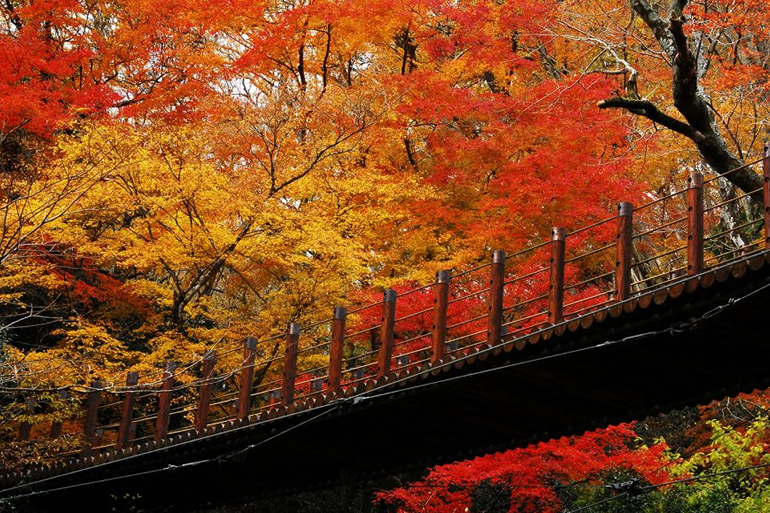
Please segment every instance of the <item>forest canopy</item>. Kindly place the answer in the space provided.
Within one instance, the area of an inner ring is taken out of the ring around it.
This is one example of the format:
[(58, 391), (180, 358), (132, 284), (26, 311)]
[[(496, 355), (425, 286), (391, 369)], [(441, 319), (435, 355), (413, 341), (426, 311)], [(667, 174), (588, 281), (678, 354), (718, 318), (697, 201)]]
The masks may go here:
[[(644, 203), (668, 195), (694, 170), (716, 180), (711, 201), (734, 200), (718, 214), (720, 226), (741, 226), (761, 205), (759, 166), (770, 118), (770, 32), (765, 3), (759, 0), (657, 1), (557, 0), (370, 0), (154, 0), (4, 0), (0, 7), (0, 436), (8, 448), (0, 463), (12, 467), (56, 457), (57, 447), (21, 451), (14, 443), (21, 423), (62, 422), (68, 448), (79, 447), (83, 406), (66, 393), (86, 391), (96, 379), (118, 391), (128, 372), (161, 372), (167, 362), (198, 362), (212, 349), (237, 345), (250, 336), (262, 341), (260, 357), (275, 355), (274, 337), (282, 335), (290, 321), (309, 326), (330, 317), (335, 305), (361, 306), (387, 287), (404, 288), (431, 282), (438, 270), (469, 268), (489, 260), (492, 249), (518, 251), (549, 239), (553, 225), (573, 230), (615, 215), (618, 202)], [(739, 251), (758, 237), (747, 228), (734, 234), (724, 251)], [(34, 392), (47, 392), (46, 406), (30, 406), (29, 397)], [(378, 499), (402, 507), (412, 499), (393, 494)], [(306, 371), (329, 361), (316, 354), (301, 365)], [(581, 242), (599, 245), (605, 234)], [(269, 370), (257, 379), (274, 379)]]

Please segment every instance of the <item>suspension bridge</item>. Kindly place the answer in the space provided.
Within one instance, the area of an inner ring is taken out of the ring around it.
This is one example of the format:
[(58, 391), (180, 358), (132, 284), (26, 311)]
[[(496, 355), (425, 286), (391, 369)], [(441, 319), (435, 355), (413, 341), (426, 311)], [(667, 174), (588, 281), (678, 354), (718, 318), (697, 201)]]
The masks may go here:
[[(84, 446), (52, 463), (0, 475), (0, 503), (39, 512), (56, 509), (62, 504), (84, 504), (86, 509), (108, 508), (116, 496), (129, 496), (165, 511), (185, 511), (209, 502), (218, 503), (377, 476), (411, 468), (421, 468), (598, 428), (770, 386), (765, 317), (770, 298), (770, 207), (735, 223), (734, 207), (760, 194), (770, 206), (770, 151), (766, 148), (763, 162), (764, 188), (722, 201), (716, 192), (717, 180), (693, 172), (684, 188), (640, 206), (620, 202), (616, 215), (570, 232), (556, 226), (550, 239), (516, 252), (493, 251), (488, 262), (471, 268), (438, 272), (435, 282), (407, 290), (385, 290), (381, 301), (349, 308), (338, 306), (330, 319), (307, 326), (291, 324), (282, 335), (262, 340), (247, 338), (241, 346), (218, 348), (189, 363), (170, 363), (153, 374), (128, 373), (124, 386), (97, 381), (65, 398), (83, 403), (86, 416), (77, 420)], [(63, 437), (61, 421), (42, 428), (24, 421), (18, 425), (18, 438), (33, 444), (35, 436)]]

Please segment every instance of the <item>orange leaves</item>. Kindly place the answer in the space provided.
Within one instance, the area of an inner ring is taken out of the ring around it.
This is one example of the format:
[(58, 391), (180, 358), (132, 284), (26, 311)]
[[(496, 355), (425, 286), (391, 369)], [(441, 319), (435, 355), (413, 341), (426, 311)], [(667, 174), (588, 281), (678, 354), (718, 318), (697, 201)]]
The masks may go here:
[[(570, 227), (609, 215), (618, 199), (632, 200), (637, 180), (628, 170), (628, 127), (593, 104), (611, 92), (612, 82), (578, 76), (575, 54), (560, 55), (548, 32), (561, 1), (526, 2), (423, 0), (209, 1), (136, 0), (91, 4), (29, 1), (22, 13), (39, 27), (51, 20), (53, 41), (36, 29), (7, 29), (0, 51), (6, 129), (24, 122), (27, 129), (49, 134), (62, 125), (73, 128), (59, 147), (58, 160), (45, 169), (57, 183), (77, 183), (67, 171), (87, 161), (82, 189), (56, 200), (65, 211), (39, 231), (66, 248), (75, 248), (103, 274), (72, 274), (73, 292), (91, 322), (114, 328), (147, 349), (158, 336), (183, 334), (200, 342), (280, 331), (287, 319), (314, 319), (358, 290), (406, 281), (427, 282), (435, 270), (477, 262), (493, 246), (514, 251), (547, 235), (553, 223)], [(81, 122), (80, 117), (108, 109), (112, 122)], [(415, 320), (406, 331), (424, 332), (426, 319)], [(429, 305), (428, 297), (416, 294), (404, 301)], [(136, 323), (116, 311), (133, 308)], [(14, 26), (11, 14), (5, 13), (6, 26)]]
[[(24, 31), (6, 33), (5, 61), (58, 78), (31, 83), (20, 77), (8, 86), (8, 113), (17, 102), (16, 122), (39, 123), (50, 132), (56, 124), (110, 106), (120, 129), (107, 133), (104, 143), (132, 157), (79, 201), (89, 214), (72, 216), (70, 225), (55, 228), (74, 240), (91, 238), (83, 250), (108, 254), (112, 264), (168, 286), (156, 307), (164, 309), (176, 286), (176, 322), (185, 323), (185, 308), (200, 299), (199, 310), (213, 311), (232, 300), (247, 283), (261, 297), (296, 266), (322, 267), (330, 254), (355, 278), (323, 275), (345, 295), (347, 289), (387, 281), (409, 272), (413, 277), (431, 273), (414, 269), (427, 258), (435, 264), (473, 260), (493, 245), (514, 249), (544, 235), (556, 221), (569, 226), (607, 214), (635, 181), (626, 169), (627, 129), (616, 119), (592, 105), (610, 91), (610, 82), (544, 72), (555, 45), (544, 34), (560, 4), (552, 1), (531, 3), (376, 0), (369, 2), (319, 0), (286, 2), (218, 0), (206, 3), (126, 0), (118, 4), (98, 4), (89, 11), (80, 2), (30, 2), (25, 16), (54, 19), (69, 37), (36, 51), (24, 49)], [(87, 130), (83, 128), (67, 144), (88, 148)], [(33, 85), (50, 94), (31, 103)], [(152, 133), (157, 141), (133, 139), (136, 133)], [(57, 116), (32, 109), (59, 108)]]
[(80, 37), (71, 25), (72, 12), (60, 12), (48, 5), (43, 9), (33, 9), (34, 3), (20, 8), (10, 16), (9, 25), (15, 29), (0, 32), (0, 95), (4, 99), (0, 111), (0, 133), (5, 133), (19, 127), (39, 135), (50, 135), (61, 123), (74, 115), (99, 111), (109, 105), (114, 97), (109, 90), (84, 78), (84, 71), (93, 55), (89, 48), (79, 47)]
[(770, 88), (770, 68), (767, 62), (767, 46), (770, 41), (770, 29), (766, 22), (766, 3), (755, 0), (743, 0), (731, 2), (721, 0), (707, 4), (695, 3), (688, 6), (688, 13), (693, 17), (694, 23), (686, 27), (689, 32), (706, 31), (714, 41), (718, 43), (708, 55), (716, 69), (712, 71), (709, 83), (721, 94), (729, 94), (737, 98), (746, 95), (753, 99), (762, 97)]
[(406, 130), (415, 164), (424, 180), (438, 189), (438, 195), (428, 201), (429, 207), (412, 206), (426, 221), (450, 227), (456, 236), (477, 247), (503, 244), (507, 247), (516, 247), (535, 237), (547, 237), (551, 226), (557, 223), (568, 228), (575, 227), (589, 219), (596, 220), (609, 216), (618, 201), (635, 201), (641, 189), (638, 174), (629, 171), (628, 146), (628, 128), (620, 115), (594, 109), (595, 102), (611, 93), (613, 82), (599, 77), (570, 77), (562, 81), (545, 81), (518, 95), (497, 94), (471, 83), (464, 88), (439, 71), (419, 70), (406, 77), (394, 77), (392, 81), (400, 90), (403, 100), (397, 111)]
[[(661, 96), (663, 59), (649, 50), (649, 41), (630, 20), (629, 9), (610, 2), (399, 0), (210, 0), (134, 0), (88, 5), (72, 0), (35, 0), (0, 15), (0, 138), (17, 127), (45, 136), (70, 127), (53, 160), (40, 171), (34, 202), (39, 212), (55, 212), (54, 219), (23, 218), (31, 244), (50, 240), (83, 258), (56, 260), (61, 270), (48, 272), (49, 290), (66, 290), (76, 307), (62, 312), (56, 339), (85, 350), (95, 366), (118, 367), (139, 362), (149, 367), (186, 351), (182, 338), (198, 350), (217, 341), (280, 333), (289, 319), (311, 324), (332, 312), (330, 307), (394, 284), (429, 283), (435, 270), (471, 266), (497, 247), (514, 252), (548, 238), (552, 224), (571, 229), (614, 215), (616, 201), (637, 201), (647, 175), (634, 169), (632, 142), (643, 136), (619, 114), (595, 108), (598, 101), (630, 90), (629, 71), (617, 67), (620, 59), (647, 72), (638, 94)], [(542, 485), (533, 469), (576, 480), (614, 464), (645, 467), (622, 449), (631, 435), (622, 430), (515, 453), (520, 460), (503, 457), (464, 466), (480, 478), (510, 482), (513, 473)], [(722, 1), (694, 8), (703, 29), (748, 29), (753, 35), (740, 41), (735, 63), (726, 54), (713, 61), (723, 75), (714, 84), (731, 96), (714, 104), (746, 119), (769, 78), (756, 43), (767, 40), (755, 0), (739, 0), (742, 10), (728, 10)], [(511, 285), (505, 303), (517, 320), (538, 314), (534, 305), (517, 306), (518, 298), (547, 293), (546, 255), (526, 255), (510, 266), (517, 276), (541, 273)], [(398, 322), (399, 352), (413, 352), (425, 346), (431, 326), (432, 295), (428, 289), (401, 297), (398, 309), (427, 311)], [(474, 318), (485, 312), (484, 277), (453, 283), (452, 297), (479, 292), (469, 308), (453, 303), (451, 315), (469, 322), (453, 330), (457, 337), (484, 330)], [(41, 270), (4, 281), (3, 300), (21, 305), (24, 287), (40, 286)], [(605, 272), (608, 260), (596, 257), (583, 267), (568, 266), (567, 283), (574, 285), (595, 271)], [(569, 249), (606, 243), (613, 230), (603, 229), (571, 238)], [(523, 512), (535, 502), (557, 504), (554, 491), (518, 491)], [(567, 299), (586, 307), (602, 290), (582, 286)], [(379, 310), (351, 317), (350, 326), (377, 324)], [(106, 110), (113, 118), (110, 123), (80, 121)], [(475, 478), (458, 473), (450, 479), (471, 484)], [(443, 485), (442, 469), (429, 479)], [(554, 463), (569, 460), (576, 470)]]

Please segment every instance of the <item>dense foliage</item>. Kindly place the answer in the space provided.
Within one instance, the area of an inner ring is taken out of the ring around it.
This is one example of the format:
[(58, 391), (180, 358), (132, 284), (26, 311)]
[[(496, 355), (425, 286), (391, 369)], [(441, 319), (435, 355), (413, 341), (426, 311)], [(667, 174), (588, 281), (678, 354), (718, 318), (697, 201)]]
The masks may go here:
[(649, 447), (642, 444), (632, 426), (621, 426), (552, 441), (516, 450), (432, 469), (425, 478), (396, 489), (378, 492), (376, 502), (381, 511), (402, 512), (554, 512), (591, 511), (607, 513), (625, 511), (694, 513), (703, 511), (728, 513), (768, 511), (769, 505), (765, 483), (770, 475), (767, 448), (767, 419), (758, 417), (739, 428), (715, 420), (709, 421), (710, 436), (707, 444), (685, 458), (673, 452), (661, 440)]
[[(571, 229), (609, 216), (618, 201), (644, 201), (664, 194), (692, 168), (720, 174), (757, 158), (767, 137), (770, 43), (764, 3), (757, 0), (674, 2), (625, 1), (275, 0), (148, 1), (6, 0), (0, 6), (0, 433), (6, 468), (47, 459), (78, 445), (83, 404), (62, 392), (82, 390), (97, 378), (111, 385), (124, 383), (126, 372), (160, 370), (166, 361), (193, 362), (210, 349), (236, 344), (248, 335), (267, 341), (293, 321), (310, 324), (330, 316), (333, 305), (362, 303), (384, 287), (430, 282), (436, 271), (484, 262), (492, 248), (518, 250), (548, 237), (554, 223)], [(379, 495), (382, 506), (401, 511), (540, 511), (584, 505), (612, 492), (592, 485), (638, 478), (649, 487), (685, 475), (763, 460), (765, 422), (761, 419), (742, 432), (713, 423), (715, 445), (656, 470), (669, 457), (661, 444), (638, 447), (628, 426), (437, 469), (417, 484)], [(727, 477), (643, 494), (658, 501), (636, 507), (658, 512), (669, 500), (698, 512), (697, 500), (722, 502), (726, 511), (748, 511), (767, 500), (757, 481), (735, 483)], [(66, 436), (49, 445), (12, 442), (25, 421), (43, 427), (59, 421)], [(720, 196), (754, 191), (760, 178), (749, 169), (720, 180)], [(721, 213), (727, 226), (739, 223), (755, 205), (743, 199)], [(48, 395), (34, 406), (27, 401), (33, 392)], [(264, 359), (276, 351), (269, 343), (259, 348)]]

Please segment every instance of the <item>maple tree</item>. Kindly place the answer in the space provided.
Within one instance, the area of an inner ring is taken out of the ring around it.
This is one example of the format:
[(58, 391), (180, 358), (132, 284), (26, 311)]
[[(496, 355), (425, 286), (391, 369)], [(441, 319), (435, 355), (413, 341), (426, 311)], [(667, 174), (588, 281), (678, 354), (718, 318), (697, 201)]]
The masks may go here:
[[(185, 331), (203, 308), (234, 306), (227, 290), (239, 295), (240, 304), (264, 294), (265, 279), (290, 280), (273, 268), (281, 229), (268, 227), (273, 218), (320, 219), (322, 180), (331, 195), (376, 177), (379, 190), (369, 189), (370, 198), (387, 194), (385, 183), (422, 185), (424, 191), (403, 202), (405, 212), (385, 215), (397, 220), (386, 234), (369, 231), (356, 247), (375, 255), (379, 263), (359, 252), (358, 272), (370, 273), (361, 283), (379, 285), (383, 276), (417, 279), (433, 274), (429, 267), (414, 275), (415, 264), (427, 258), (448, 265), (477, 257), (477, 249), (513, 226), (520, 228), (505, 237), (518, 245), (548, 231), (555, 216), (578, 219), (602, 215), (632, 180), (617, 182), (612, 173), (623, 173), (623, 162), (604, 155), (605, 142), (596, 134), (574, 147), (593, 152), (597, 170), (578, 192), (565, 189), (550, 171), (528, 184), (522, 171), (538, 159), (536, 148), (520, 153), (518, 168), (510, 162), (526, 133), (545, 156), (556, 141), (543, 139), (534, 128), (547, 113), (533, 111), (512, 131), (510, 113), (536, 100), (520, 97), (534, 81), (493, 81), (489, 73), (512, 76), (532, 72), (531, 50), (543, 43), (519, 37), (513, 46), (510, 25), (532, 26), (534, 16), (545, 17), (553, 6), (514, 15), (497, 5), (461, 10), (450, 4), (368, 5), (367, 11), (318, 3), (287, 3), (259, 11), (262, 22), (245, 27), (241, 5), (227, 4), (221, 17), (207, 7), (156, 14), (164, 22), (145, 23), (147, 6), (132, 2), (100, 13), (77, 3), (69, 4), (62, 15), (88, 12), (70, 23), (82, 23), (80, 45), (99, 48), (99, 58), (86, 52), (93, 86), (111, 84), (116, 120), (94, 118), (95, 128), (86, 123), (60, 139), (62, 170), (71, 160), (89, 162), (94, 176), (78, 190), (67, 175), (51, 175), (51, 180), (65, 180), (67, 194), (78, 194), (77, 211), (60, 199), (62, 222), (45, 233), (62, 248), (75, 247), (97, 267), (108, 265), (135, 276), (125, 285), (139, 296), (154, 295), (155, 312), (167, 311), (147, 326), (148, 331), (167, 315), (176, 330)], [(553, 192), (552, 208), (544, 214), (516, 211), (545, 186)], [(355, 215), (382, 229), (382, 219), (368, 205), (384, 213), (384, 207), (363, 201)], [(575, 192), (600, 195), (576, 211), (562, 196)], [(355, 26), (356, 18), (373, 12), (389, 22), (376, 26)], [(479, 211), (496, 218), (490, 233), (477, 230)], [(570, 163), (554, 155), (539, 166), (560, 166), (566, 178)], [(238, 261), (263, 266), (261, 279), (244, 272)], [(593, 121), (607, 123), (606, 135), (621, 127), (592, 109)], [(22, 222), (39, 230), (49, 221), (28, 216)], [(344, 239), (353, 240), (351, 228), (332, 218)], [(291, 264), (321, 259), (295, 251)], [(595, 82), (582, 89), (596, 95), (610, 84)], [(568, 130), (577, 130), (590, 113), (584, 109)], [(218, 314), (202, 315), (226, 325), (222, 308)], [(585, 100), (585, 92), (564, 98), (575, 103)], [(365, 197), (355, 190), (343, 193), (360, 201)], [(448, 94), (455, 97), (449, 110), (443, 102)], [(420, 74), (420, 81), (403, 79), (409, 73)], [(18, 237), (9, 242), (9, 250), (18, 248)], [(502, 64), (492, 57), (504, 50)], [(586, 158), (581, 150), (572, 165)], [(339, 274), (328, 267), (328, 280)], [(574, 108), (555, 104), (549, 110)], [(413, 27), (395, 38), (405, 25)], [(270, 298), (276, 312), (281, 303)], [(306, 236), (299, 232), (284, 241)], [(276, 320), (266, 313), (265, 324)], [(189, 189), (176, 190), (183, 181)]]
[(605, 98), (597, 105), (602, 109), (621, 109), (651, 121), (689, 139), (710, 168), (747, 193), (755, 191), (761, 184), (759, 178), (747, 168), (730, 173), (759, 152), (762, 141), (761, 120), (766, 114), (766, 103), (762, 100), (767, 84), (766, 28), (758, 21), (756, 2), (673, 2), (669, 5), (645, 0), (630, 0), (627, 4), (619, 6), (602, 5), (602, 15), (594, 16), (578, 3), (569, 7), (561, 24), (568, 38), (596, 47), (596, 55), (589, 72), (623, 76), (621, 85), (612, 97)]
[[(121, 1), (105, 3), (71, 0), (9, 0), (0, 4), (0, 383), (19, 392), (4, 397), (4, 436), (12, 439), (20, 421), (68, 420), (81, 413), (75, 401), (49, 397), (30, 415), (27, 391), (87, 386), (94, 379), (121, 384), (127, 371), (157, 372), (167, 361), (198, 362), (208, 350), (234, 347), (249, 335), (260, 339), (258, 384), (276, 380), (282, 369), (271, 363), (289, 321), (314, 326), (331, 315), (332, 306), (377, 303), (385, 286), (404, 292), (432, 281), (437, 270), (462, 270), (488, 260), (490, 249), (523, 250), (549, 238), (555, 223), (569, 230), (613, 216), (618, 201), (642, 202), (666, 194), (687, 169), (705, 163), (722, 175), (757, 156), (767, 117), (768, 36), (757, 0), (656, 3), (639, 0), (624, 2), (377, 0), (369, 2), (310, 0)], [(661, 447), (626, 451), (632, 433), (618, 429), (486, 459), (484, 478), (433, 475), (431, 486), (458, 479), (470, 486), (496, 486), (520, 470), (538, 487), (530, 491), (511, 488), (524, 509), (562, 500), (541, 481), (550, 472), (565, 482), (583, 479), (618, 463), (642, 475), (659, 463)], [(427, 348), (431, 318), (423, 314), (399, 323), (397, 355)], [(546, 274), (512, 285), (506, 300), (510, 322), (537, 314), (537, 305), (517, 307), (518, 298), (547, 292)], [(615, 261), (602, 255), (568, 267), (567, 281), (574, 284), (610, 271)], [(612, 241), (615, 229), (609, 225), (571, 236), (568, 254)], [(299, 359), (300, 380), (306, 388), (329, 354), (310, 350)], [(526, 275), (543, 270), (543, 252), (534, 251), (509, 262), (511, 273)], [(434, 298), (427, 290), (399, 298), (399, 308), (428, 310)], [(427, 487), (381, 498), (418, 507), (434, 489)], [(754, 192), (760, 178), (748, 169), (726, 175), (738, 188)], [(376, 349), (376, 333), (363, 333), (347, 351), (353, 356)], [(483, 290), (487, 276), (474, 275), (457, 280), (457, 294)], [(353, 329), (376, 324), (381, 311), (374, 307), (350, 317)], [(593, 452), (610, 441), (613, 449), (586, 468), (575, 445)], [(453, 318), (469, 320), (485, 307), (481, 296), (471, 307), (451, 306)], [(468, 504), (473, 493), (469, 488), (441, 491), (447, 500)], [(575, 301), (607, 291), (602, 282), (573, 290)], [(303, 335), (303, 348), (324, 341), (330, 334), (316, 327)], [(548, 455), (562, 464), (521, 466)], [(240, 355), (230, 352), (219, 365), (235, 366)], [(469, 322), (454, 334), (472, 334), (480, 326)], [(698, 158), (676, 133), (694, 143)], [(726, 186), (716, 194), (735, 194)]]
[(665, 444), (659, 444), (649, 448), (633, 448), (635, 436), (629, 426), (624, 425), (585, 434), (579, 437), (566, 437), (529, 447), (434, 468), (425, 479), (398, 489), (379, 493), (376, 500), (392, 507), (391, 511), (418, 511), (439, 512), (484, 510), (479, 503), (485, 500), (479, 487), (497, 486), (505, 495), (497, 498), (498, 504), (493, 506), (495, 511), (511, 511), (534, 512), (560, 511), (569, 506), (581, 506), (580, 495), (588, 495), (596, 488), (609, 481), (637, 478), (645, 485), (665, 482), (669, 478), (665, 457)]
[(555, 512), (587, 509), (602, 512), (626, 511), (630, 509), (647, 512), (664, 511), (693, 512), (700, 511), (743, 512), (764, 511), (768, 504), (767, 489), (767, 418), (762, 415), (738, 428), (717, 420), (708, 421), (709, 440), (685, 459), (675, 454), (661, 441), (651, 446), (642, 445), (632, 425), (622, 425), (465, 461), (432, 468), (424, 478), (392, 489), (375, 493), (375, 502), (382, 511), (402, 512), (509, 511)]

